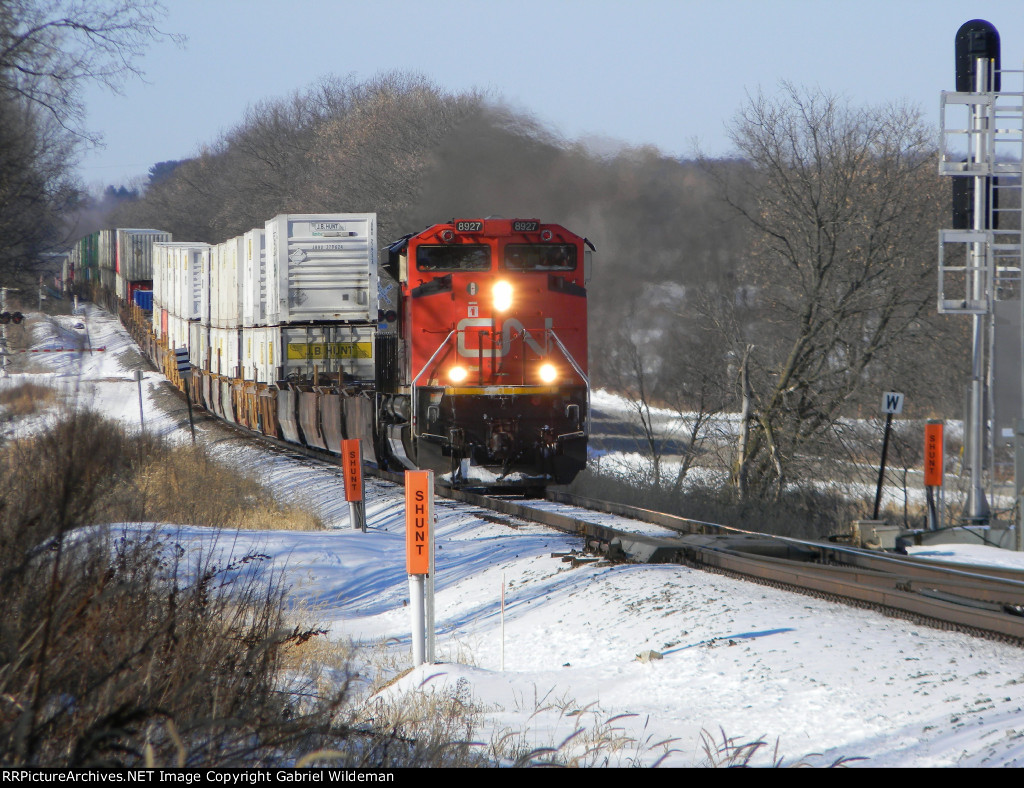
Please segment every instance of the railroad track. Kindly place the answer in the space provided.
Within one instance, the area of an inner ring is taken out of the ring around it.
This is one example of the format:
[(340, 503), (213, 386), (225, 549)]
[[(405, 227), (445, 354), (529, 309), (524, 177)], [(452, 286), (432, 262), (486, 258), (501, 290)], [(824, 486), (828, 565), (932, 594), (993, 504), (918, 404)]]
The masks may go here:
[[(573, 497), (553, 490), (549, 498), (654, 524), (680, 534), (677, 538), (656, 539), (661, 546), (654, 558), (709, 569), (777, 586), (847, 602), (928, 624), (1024, 645), (1024, 572), (1005, 568), (949, 564), (834, 544), (767, 535), (616, 504)], [(604, 544), (597, 544), (597, 550), (605, 550)]]
[[(496, 521), (511, 524), (507, 518), (544, 525), (581, 538), (580, 554), (614, 561), (640, 563), (673, 563), (711, 571), (877, 611), (938, 628), (954, 630), (1024, 646), (1024, 572), (1002, 568), (954, 565), (861, 549), (833, 543), (821, 543), (763, 534), (614, 503), (576, 497), (561, 491), (548, 490), (543, 501), (492, 495), (476, 491), (436, 485), (438, 495), (504, 515)], [(311, 458), (321, 463), (337, 464), (340, 458), (254, 433), (239, 426), (211, 419), (234, 433), (256, 439), (286, 455)], [(651, 529), (618, 527), (600, 520), (599, 513), (657, 527), (660, 533), (651, 533)], [(367, 474), (401, 485), (404, 475), (367, 467)]]

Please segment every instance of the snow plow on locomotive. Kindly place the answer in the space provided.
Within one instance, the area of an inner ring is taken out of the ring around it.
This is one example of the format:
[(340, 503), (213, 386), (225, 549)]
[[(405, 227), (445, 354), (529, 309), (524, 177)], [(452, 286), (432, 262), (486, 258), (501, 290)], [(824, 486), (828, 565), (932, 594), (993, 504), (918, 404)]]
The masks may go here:
[[(115, 300), (105, 276), (92, 276), (96, 300), (118, 308), (138, 343), (169, 379), (215, 416), (270, 437), (340, 455), (342, 438), (359, 438), (365, 460), (386, 469), (434, 469), (440, 481), (463, 487), (534, 490), (571, 481), (586, 464), (589, 411), (586, 290), (593, 246), (561, 226), (532, 220), (471, 219), (436, 225), (391, 244), (378, 271), (374, 214), (280, 215), (261, 228), (221, 244), (153, 242), (152, 268), (143, 284), (124, 282), (119, 290), (132, 298)], [(173, 350), (187, 346), (193, 374), (185, 380), (178, 374)]]

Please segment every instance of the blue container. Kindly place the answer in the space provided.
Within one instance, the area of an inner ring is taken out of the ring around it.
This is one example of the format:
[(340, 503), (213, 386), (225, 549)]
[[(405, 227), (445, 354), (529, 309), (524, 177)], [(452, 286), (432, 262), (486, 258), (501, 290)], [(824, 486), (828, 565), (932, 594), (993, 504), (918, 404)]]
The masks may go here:
[(136, 290), (134, 293), (134, 303), (143, 310), (148, 311), (152, 311), (153, 307), (153, 290)]

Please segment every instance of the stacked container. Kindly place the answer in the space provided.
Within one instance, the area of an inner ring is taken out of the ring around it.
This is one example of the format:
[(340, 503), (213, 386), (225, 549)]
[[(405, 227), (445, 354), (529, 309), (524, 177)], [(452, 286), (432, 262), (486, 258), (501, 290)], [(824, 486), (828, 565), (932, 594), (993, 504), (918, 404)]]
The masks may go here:
[(75, 247), (76, 255), (77, 271), (79, 275), (78, 282), (86, 284), (99, 283), (98, 262), (98, 252), (99, 232), (95, 232), (79, 240)]
[(151, 319), (151, 326), (154, 334), (158, 340), (164, 338), (164, 331), (163, 327), (166, 321), (164, 316), (167, 311), (170, 288), (168, 281), (170, 275), (169, 271), (171, 266), (169, 244), (158, 243), (153, 246), (153, 278), (152, 282), (153, 308)]
[(242, 271), (242, 326), (247, 327), (266, 325), (267, 319), (266, 250), (264, 229), (253, 229), (243, 235), (244, 264)]
[(268, 325), (322, 321), (364, 322), (370, 319), (376, 320), (377, 298), (376, 269), (376, 214), (286, 215), (282, 214), (266, 222)]
[(115, 293), (117, 285), (117, 277), (116, 266), (117, 262), (116, 243), (116, 230), (100, 230), (97, 243), (99, 280), (100, 286), (109, 293)]
[(243, 377), (270, 384), (291, 377), (310, 379), (322, 374), (353, 380), (373, 379), (373, 336), (377, 319), (377, 247), (375, 214), (282, 215), (270, 219), (265, 225), (266, 263), (266, 320), (256, 319), (255, 288), (252, 282), (254, 309), (243, 329)]
[(244, 263), (243, 237), (238, 236), (218, 245), (211, 261), (210, 336), (210, 370), (217, 374), (234, 378), (240, 377), (241, 369), (240, 346), (241, 340), (242, 284), (241, 269)]
[[(189, 347), (196, 356), (191, 340), (191, 324), (200, 321), (203, 279), (208, 273), (209, 245), (201, 243), (176, 243), (158, 242), (153, 244), (153, 328), (158, 338), (164, 339), (169, 348)], [(195, 359), (190, 359), (192, 363), (198, 365)]]
[(115, 234), (115, 269), (116, 273), (115, 292), (118, 300), (130, 300), (135, 289), (150, 289), (153, 277), (153, 244), (157, 242), (169, 242), (173, 239), (169, 232), (151, 229), (116, 229)]

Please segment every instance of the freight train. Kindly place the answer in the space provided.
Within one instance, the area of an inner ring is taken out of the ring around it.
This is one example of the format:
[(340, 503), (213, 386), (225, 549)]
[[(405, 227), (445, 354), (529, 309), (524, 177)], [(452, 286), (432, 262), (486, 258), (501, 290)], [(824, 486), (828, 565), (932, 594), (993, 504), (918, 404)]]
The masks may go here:
[[(71, 251), (69, 268), (79, 290), (87, 287), (95, 300), (118, 312), (143, 350), (172, 381), (217, 417), (271, 437), (338, 455), (344, 438), (360, 439), (364, 460), (386, 469), (430, 469), (454, 486), (537, 490), (550, 483), (568, 484), (586, 464), (590, 397), (587, 360), (587, 287), (594, 245), (561, 226), (532, 219), (455, 219), (404, 237), (386, 247), (378, 259), (375, 214), (282, 215), (221, 244), (172, 242), (170, 234), (155, 230), (109, 229), (80, 240)], [(178, 374), (174, 350), (188, 347), (192, 375)]]

